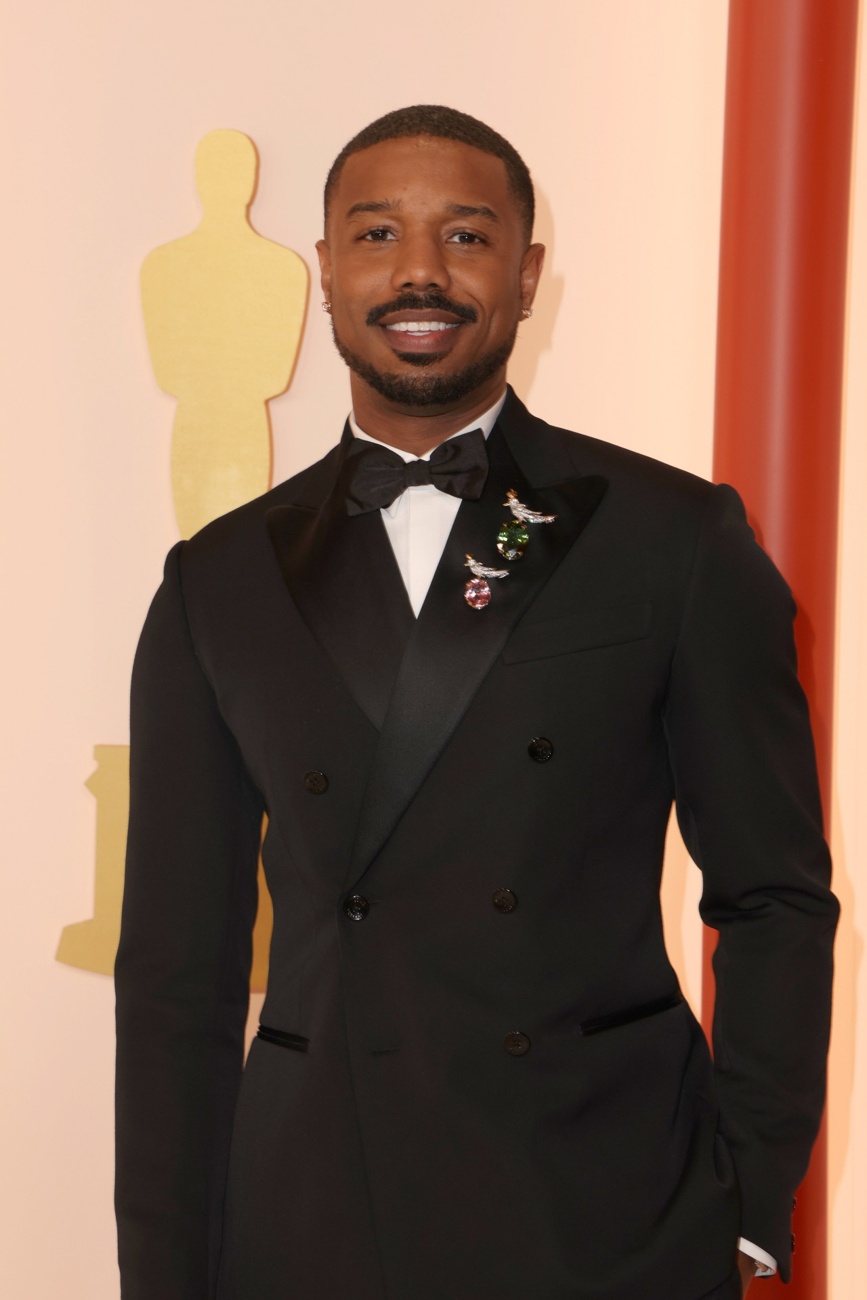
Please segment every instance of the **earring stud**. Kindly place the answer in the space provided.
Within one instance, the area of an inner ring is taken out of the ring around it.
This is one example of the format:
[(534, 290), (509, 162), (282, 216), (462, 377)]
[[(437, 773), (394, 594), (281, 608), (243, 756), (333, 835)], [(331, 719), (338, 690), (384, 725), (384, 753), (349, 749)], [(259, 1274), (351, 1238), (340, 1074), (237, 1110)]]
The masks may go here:
[(331, 314), (332, 306), (330, 301), (324, 300), (321, 304), (321, 308), (326, 314)]
[(524, 307), (521, 313), (521, 317), (525, 320), (530, 318), (533, 314), (533, 309), (530, 307)]

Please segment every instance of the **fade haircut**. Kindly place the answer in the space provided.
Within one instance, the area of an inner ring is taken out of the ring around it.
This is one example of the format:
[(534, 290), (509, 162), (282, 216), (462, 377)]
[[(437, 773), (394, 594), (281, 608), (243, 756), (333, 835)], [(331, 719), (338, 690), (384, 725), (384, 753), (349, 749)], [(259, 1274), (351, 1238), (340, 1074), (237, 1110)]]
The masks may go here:
[(345, 163), (354, 154), (381, 142), (394, 139), (426, 136), (451, 140), (471, 146), (500, 159), (505, 165), (510, 189), (518, 205), (527, 242), (531, 239), (535, 212), (534, 190), (529, 170), (520, 155), (507, 140), (480, 120), (455, 109), (438, 105), (415, 105), (389, 112), (364, 128), (345, 145), (332, 164), (326, 180), (324, 194), (324, 215), (327, 222), (335, 189)]

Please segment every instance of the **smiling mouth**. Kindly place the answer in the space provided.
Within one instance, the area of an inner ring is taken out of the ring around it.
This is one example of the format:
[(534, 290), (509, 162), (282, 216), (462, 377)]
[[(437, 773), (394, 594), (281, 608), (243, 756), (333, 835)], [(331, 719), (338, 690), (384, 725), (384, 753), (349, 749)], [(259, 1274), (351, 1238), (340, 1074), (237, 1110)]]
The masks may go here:
[(441, 333), (459, 328), (458, 323), (452, 323), (444, 321), (430, 320), (404, 320), (384, 326), (387, 331), (394, 333), (426, 334), (435, 333)]

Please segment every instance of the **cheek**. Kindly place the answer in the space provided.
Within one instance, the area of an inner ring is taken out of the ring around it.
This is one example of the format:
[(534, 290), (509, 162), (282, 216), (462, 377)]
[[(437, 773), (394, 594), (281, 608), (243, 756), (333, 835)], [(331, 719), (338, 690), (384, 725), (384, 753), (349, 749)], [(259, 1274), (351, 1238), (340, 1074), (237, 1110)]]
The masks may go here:
[(501, 322), (512, 317), (519, 308), (521, 292), (519, 279), (510, 270), (504, 273), (484, 277), (475, 288), (478, 299), (485, 307), (486, 313), (490, 318)]
[(490, 314), (490, 331), (499, 335), (505, 336), (510, 333), (519, 317), (520, 309), (520, 296), (516, 294), (506, 299), (500, 298), (496, 303), (491, 305)]
[(343, 332), (353, 331), (360, 333), (367, 330), (366, 321), (367, 314), (378, 299), (368, 293), (363, 292), (357, 284), (350, 285), (332, 282), (332, 291), (331, 298), (333, 305), (332, 315), (339, 329)]
[(383, 283), (387, 278), (381, 265), (372, 265), (365, 259), (356, 259), (350, 256), (336, 259), (332, 265), (331, 284), (334, 297), (348, 304), (366, 304), (365, 309), (375, 301)]

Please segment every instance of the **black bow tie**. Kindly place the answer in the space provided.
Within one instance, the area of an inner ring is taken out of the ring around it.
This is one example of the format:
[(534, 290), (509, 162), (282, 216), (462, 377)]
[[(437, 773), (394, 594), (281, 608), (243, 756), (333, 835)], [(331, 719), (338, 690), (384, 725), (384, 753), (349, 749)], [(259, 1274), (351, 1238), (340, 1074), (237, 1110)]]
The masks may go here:
[(407, 463), (394, 451), (384, 445), (355, 439), (350, 447), (347, 464), (346, 510), (350, 516), (388, 507), (410, 486), (432, 484), (441, 491), (459, 498), (478, 500), (481, 495), (488, 472), (487, 446), (482, 430), (477, 429), (449, 439), (434, 449), (429, 460), (414, 460)]

